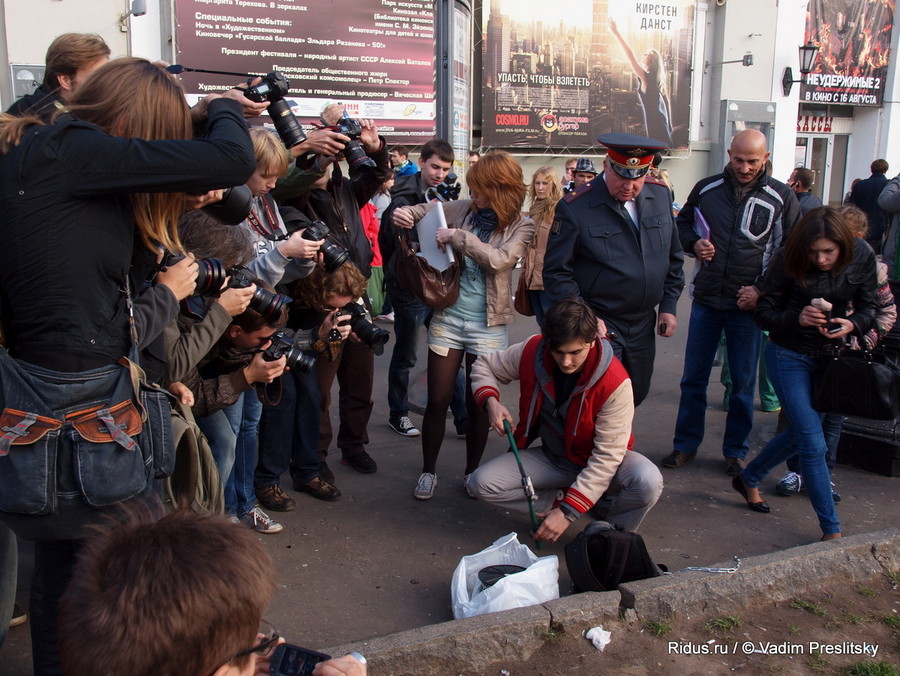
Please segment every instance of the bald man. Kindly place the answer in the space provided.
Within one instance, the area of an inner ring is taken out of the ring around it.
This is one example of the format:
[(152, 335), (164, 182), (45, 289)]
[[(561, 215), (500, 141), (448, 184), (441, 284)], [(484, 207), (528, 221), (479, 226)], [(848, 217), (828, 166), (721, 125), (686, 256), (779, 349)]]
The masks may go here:
[(724, 332), (733, 386), (731, 392), (722, 446), (726, 472), (734, 476), (742, 470), (753, 420), (755, 376), (762, 332), (754, 324), (753, 312), (759, 295), (757, 284), (774, 252), (788, 231), (800, 217), (799, 203), (790, 187), (766, 175), (765, 167), (769, 156), (765, 135), (755, 130), (745, 130), (735, 136), (728, 152), (730, 161), (722, 173), (704, 179), (695, 185), (677, 218), (678, 233), (685, 254), (696, 258), (693, 297), (678, 412), (672, 452), (661, 463), (664, 468), (679, 468), (694, 458), (703, 439), (709, 377), (720, 336)]

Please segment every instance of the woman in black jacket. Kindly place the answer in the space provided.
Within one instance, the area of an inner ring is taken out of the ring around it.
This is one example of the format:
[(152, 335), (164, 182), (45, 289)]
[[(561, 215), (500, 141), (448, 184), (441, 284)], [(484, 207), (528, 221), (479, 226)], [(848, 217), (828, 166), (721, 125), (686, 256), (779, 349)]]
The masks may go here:
[[(14, 438), (2, 433), (6, 451), (0, 457), (0, 516), (22, 537), (37, 540), (31, 595), (32, 642), (35, 674), (60, 673), (56, 631), (58, 603), (87, 527), (115, 510), (115, 504), (153, 492), (153, 446), (163, 440), (164, 430), (149, 426), (139, 438), (140, 423), (105, 425), (116, 402), (133, 407), (134, 387), (118, 360), (129, 354), (132, 343), (126, 289), (136, 289), (149, 270), (132, 270), (132, 260), (155, 259), (158, 244), (178, 252), (177, 220), (185, 206), (184, 192), (203, 192), (245, 183), (256, 167), (239, 102), (212, 95), (193, 110), (206, 118), (206, 137), (193, 140), (192, 116), (179, 83), (161, 68), (143, 59), (125, 58), (101, 66), (80, 86), (68, 103), (68, 112), (49, 125), (34, 117), (0, 116), (0, 211), (3, 215), (3, 245), (0, 249), (0, 313), (6, 349), (0, 351), (0, 428), (13, 429), (40, 414), (47, 429)], [(92, 413), (105, 423), (96, 427), (108, 435), (101, 441), (72, 423), (71, 416)]]
[[(872, 248), (854, 236), (852, 228), (835, 208), (821, 207), (809, 212), (792, 230), (784, 248), (778, 251), (768, 266), (755, 316), (757, 326), (770, 332), (766, 355), (768, 371), (788, 420), (788, 428), (774, 438), (733, 481), (734, 488), (743, 495), (752, 510), (765, 513), (771, 511), (760, 496), (758, 487), (763, 478), (795, 452), (799, 452), (802, 473), (825, 540), (840, 538), (841, 530), (833, 499), (829, 473), (825, 461), (826, 448), (820, 415), (812, 405), (813, 386), (818, 354), (830, 349), (852, 333), (863, 335), (873, 325), (875, 310), (876, 268)], [(853, 313), (847, 318), (847, 306), (852, 303)]]

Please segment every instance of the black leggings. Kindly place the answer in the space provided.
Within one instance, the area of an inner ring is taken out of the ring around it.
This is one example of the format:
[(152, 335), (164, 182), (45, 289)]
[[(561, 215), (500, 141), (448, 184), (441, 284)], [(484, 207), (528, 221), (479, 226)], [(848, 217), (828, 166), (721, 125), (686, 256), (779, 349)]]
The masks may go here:
[(466, 404), (468, 415), (466, 423), (466, 461), (465, 474), (471, 473), (478, 467), (485, 448), (489, 431), (487, 412), (475, 403), (471, 389), (470, 370), (477, 356), (458, 349), (449, 349), (447, 356), (439, 356), (429, 348), (427, 370), (427, 404), (423, 421), (422, 438), (423, 462), (423, 472), (436, 474), (436, 464), (445, 432), (447, 410), (450, 404), (459, 368), (465, 354), (465, 374)]

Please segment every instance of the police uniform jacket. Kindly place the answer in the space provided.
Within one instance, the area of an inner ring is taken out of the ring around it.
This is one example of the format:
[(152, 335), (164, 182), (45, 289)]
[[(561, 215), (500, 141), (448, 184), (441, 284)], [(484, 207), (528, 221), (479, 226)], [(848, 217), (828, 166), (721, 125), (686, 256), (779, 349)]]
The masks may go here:
[(579, 296), (591, 305), (600, 317), (628, 322), (644, 316), (658, 306), (659, 312), (675, 314), (678, 299), (684, 286), (683, 257), (672, 215), (670, 193), (664, 185), (646, 182), (636, 199), (639, 221), (637, 229), (625, 215), (621, 203), (611, 197), (602, 174), (559, 202), (548, 241), (543, 270), (544, 288), (554, 302), (563, 298)]

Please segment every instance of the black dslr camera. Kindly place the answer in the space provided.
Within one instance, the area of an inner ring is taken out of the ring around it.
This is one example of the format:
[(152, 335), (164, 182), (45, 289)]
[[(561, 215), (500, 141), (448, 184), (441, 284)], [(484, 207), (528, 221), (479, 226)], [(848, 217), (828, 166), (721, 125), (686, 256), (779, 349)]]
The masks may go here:
[(343, 115), (336, 124), (330, 128), (352, 139), (345, 144), (345, 148), (343, 154), (351, 169), (355, 169), (364, 166), (376, 167), (375, 162), (367, 155), (365, 150), (359, 140), (359, 137), (362, 132), (362, 127), (360, 121), (350, 117), (345, 109)]
[[(285, 147), (290, 148), (303, 142), (306, 138), (299, 122), (284, 97), (289, 91), (289, 82), (279, 71), (274, 71), (262, 77), (262, 79), (258, 84), (249, 86), (245, 93), (245, 97), (255, 102), (270, 102), (267, 111)], [(249, 85), (254, 78), (247, 81)]]
[(352, 302), (344, 306), (342, 310), (344, 314), (349, 314), (350, 318), (341, 322), (340, 325), (349, 325), (358, 338), (368, 346), (377, 355), (381, 355), (384, 350), (384, 346), (390, 338), (390, 333), (387, 331), (378, 327), (367, 320), (365, 310), (356, 303)]
[(309, 224), (302, 233), (301, 237), (310, 241), (325, 240), (318, 250), (323, 254), (325, 270), (330, 273), (338, 269), (349, 257), (349, 252), (345, 249), (328, 240), (327, 237), (330, 231), (326, 224), (320, 220), (316, 220)]
[(275, 361), (284, 356), (286, 357), (286, 366), (292, 370), (297, 369), (306, 375), (310, 372), (316, 361), (316, 355), (311, 352), (305, 352), (293, 344), (292, 337), (285, 330), (280, 330), (271, 336), (271, 343), (263, 352), (263, 360), (268, 361)]
[[(197, 259), (198, 273), (194, 294), (209, 297), (214, 297), (218, 296), (228, 274), (221, 260), (213, 258)], [(161, 268), (171, 267), (185, 258), (184, 254), (177, 254), (166, 251), (161, 264)]]
[(430, 187), (426, 193), (426, 201), (436, 200), (443, 202), (456, 200), (460, 197), (461, 186), (457, 181), (457, 175), (451, 172), (447, 174), (443, 182), (435, 186)]
[[(269, 325), (273, 325), (278, 321), (285, 306), (291, 302), (290, 298), (281, 294), (271, 292), (257, 285), (248, 307), (259, 313)], [(244, 267), (237, 266), (228, 271), (229, 277), (227, 288), (246, 288), (255, 283), (255, 280)]]

